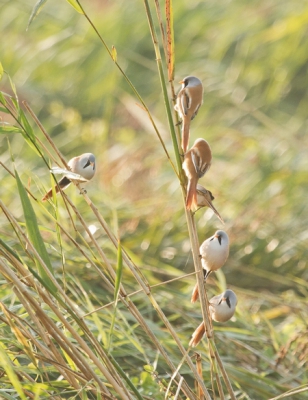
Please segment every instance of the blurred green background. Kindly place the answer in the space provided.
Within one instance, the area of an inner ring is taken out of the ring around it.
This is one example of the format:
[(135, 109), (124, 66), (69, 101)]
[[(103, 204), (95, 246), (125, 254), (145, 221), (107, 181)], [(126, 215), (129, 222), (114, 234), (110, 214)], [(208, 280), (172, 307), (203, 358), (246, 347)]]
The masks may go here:
[[(235, 318), (223, 326), (216, 324), (218, 347), (224, 358), (230, 378), (240, 398), (266, 399), (307, 382), (308, 341), (307, 337), (308, 251), (307, 199), (308, 195), (307, 117), (308, 109), (308, 1), (219, 1), (178, 1), (174, 2), (176, 83), (189, 74), (198, 76), (204, 84), (204, 103), (191, 127), (191, 143), (201, 136), (210, 143), (213, 154), (212, 168), (200, 182), (215, 195), (214, 204), (226, 222), (224, 227), (210, 210), (199, 210), (196, 217), (200, 243), (217, 230), (226, 229), (231, 241), (230, 256), (222, 271), (210, 278), (207, 286), (210, 297), (229, 287), (237, 293), (239, 302)], [(88, 194), (115, 231), (119, 228), (121, 240), (152, 285), (194, 271), (187, 228), (179, 184), (145, 112), (138, 106), (136, 98), (107, 54), (87, 20), (64, 1), (48, 1), (26, 32), (27, 25), (35, 0), (0, 0), (0, 62), (15, 84), (20, 99), (28, 102), (67, 160), (84, 152), (93, 152), (97, 158), (97, 174), (87, 188)], [(142, 2), (133, 0), (97, 1), (82, 3), (107, 45), (117, 47), (118, 61), (145, 101), (156, 121), (167, 148), (173, 158), (173, 151), (150, 34)], [(153, 290), (160, 304), (185, 344), (201, 319), (199, 304), (191, 305), (189, 299), (196, 278), (188, 277)], [(42, 160), (29, 148), (19, 134), (8, 136), (18, 172), (39, 199), (50, 184), (49, 172)], [(65, 266), (71, 285), (82, 286), (99, 306), (112, 300), (112, 294), (107, 293), (96, 272), (88, 268), (64, 242)], [(14, 211), (15, 218), (23, 217), (14, 179), (1, 167), (1, 200)], [(130, 345), (126, 343), (121, 350), (123, 367), (136, 377), (141, 373), (144, 362), (131, 354)], [(67, 191), (78, 205), (89, 225), (99, 226), (73, 184)], [(160, 329), (155, 313), (143, 294), (133, 297), (142, 313)], [(99, 228), (94, 235), (110, 257), (111, 263), (116, 263), (116, 257), (104, 233)], [(2, 213), (0, 235), (13, 246), (18, 243)], [(1, 161), (12, 169), (6, 135), (0, 135)], [(52, 256), (55, 268), (61, 277), (61, 259), (50, 243), (48, 250)], [(133, 291), (139, 288), (126, 268), (122, 281)], [(40, 224), (54, 230), (52, 223), (37, 209)], [(275, 365), (283, 347), (293, 340), (277, 369)], [(4, 76), (0, 84), (2, 91), (11, 93), (8, 77)], [(64, 207), (59, 199), (64, 225), (72, 229)], [(152, 363), (156, 355), (148, 342), (145, 350)], [(54, 245), (55, 234), (43, 232), (45, 239)], [(162, 332), (162, 338), (172, 350), (170, 338)], [(4, 298), (9, 302), (10, 295), (5, 288)], [(205, 343), (198, 351), (207, 354)], [(105, 315), (99, 315), (103, 325)], [(293, 398), (306, 398), (304, 394)]]

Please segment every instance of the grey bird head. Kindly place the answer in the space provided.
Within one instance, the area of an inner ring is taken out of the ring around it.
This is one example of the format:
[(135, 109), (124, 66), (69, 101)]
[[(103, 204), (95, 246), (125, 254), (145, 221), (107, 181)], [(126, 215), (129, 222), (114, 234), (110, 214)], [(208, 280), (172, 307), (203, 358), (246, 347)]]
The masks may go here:
[(201, 85), (202, 87), (202, 82), (196, 77), (192, 76), (188, 76), (184, 78), (180, 83), (182, 83), (183, 86), (181, 87), (195, 87)]
[(216, 231), (212, 239), (217, 238), (220, 245), (225, 244), (229, 245), (229, 238), (226, 232), (222, 230), (217, 230), (219, 231)]
[(237, 298), (235, 294), (232, 290), (228, 289), (220, 295), (220, 299), (218, 303), (219, 306), (224, 300), (226, 302), (227, 306), (231, 309), (235, 308), (235, 307), (237, 303)]
[(95, 156), (91, 153), (84, 153), (82, 157), (82, 161), (86, 161), (85, 162), (83, 166), (84, 169), (90, 166), (94, 167), (93, 168), (94, 171), (95, 169)]

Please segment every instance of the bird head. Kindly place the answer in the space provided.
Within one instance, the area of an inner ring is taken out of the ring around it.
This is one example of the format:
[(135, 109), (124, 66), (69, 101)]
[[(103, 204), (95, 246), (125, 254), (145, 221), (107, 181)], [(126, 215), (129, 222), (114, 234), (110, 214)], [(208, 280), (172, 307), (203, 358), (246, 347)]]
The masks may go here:
[(86, 168), (90, 166), (90, 164), (93, 168), (94, 171), (95, 169), (95, 157), (92, 153), (88, 153), (87, 155), (86, 162), (83, 168), (85, 169)]
[(180, 83), (182, 84), (182, 88), (184, 88), (188, 86), (193, 87), (197, 86), (202, 85), (201, 81), (196, 77), (192, 76), (188, 76), (179, 82)]
[(226, 232), (222, 230), (219, 230), (215, 232), (214, 237), (215, 238), (217, 238), (220, 245), (222, 244), (222, 241), (224, 241), (228, 242), (229, 240), (228, 236)]

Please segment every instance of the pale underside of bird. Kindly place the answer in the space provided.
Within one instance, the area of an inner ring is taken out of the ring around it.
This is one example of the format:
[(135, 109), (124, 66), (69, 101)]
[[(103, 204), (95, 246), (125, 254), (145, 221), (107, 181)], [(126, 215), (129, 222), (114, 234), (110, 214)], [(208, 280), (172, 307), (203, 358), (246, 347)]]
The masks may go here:
[[(205, 240), (201, 245), (199, 250), (200, 254), (201, 262), (204, 274), (204, 282), (211, 272), (220, 269), (225, 263), (228, 257), (229, 253), (229, 238), (226, 232), (222, 230), (217, 230), (213, 236)], [(197, 300), (199, 296), (199, 292), (198, 283), (196, 283), (192, 293), (191, 302), (193, 303)]]
[[(209, 300), (209, 309), (212, 320), (223, 323), (226, 322), (232, 318), (235, 312), (237, 303), (237, 298), (235, 294), (232, 290), (228, 289), (220, 295), (215, 296)], [(193, 347), (197, 346), (203, 337), (205, 333), (205, 329), (204, 320), (193, 333), (192, 338), (189, 345)]]
[(190, 122), (194, 119), (197, 114), (199, 109), (203, 102), (203, 86), (201, 81), (196, 77), (192, 76), (188, 76), (179, 82), (183, 84), (177, 96), (176, 104), (174, 107), (179, 114), (182, 121), (182, 143), (181, 145), (184, 152), (186, 152), (189, 144), (190, 128)]
[[(91, 153), (85, 153), (81, 155), (73, 158), (68, 162), (69, 170), (56, 167), (51, 169), (50, 172), (54, 174), (63, 174), (64, 176), (60, 179), (55, 187), (56, 194), (60, 191), (60, 189), (64, 190), (69, 186), (71, 182), (82, 183), (87, 182), (92, 179), (95, 173), (95, 156)], [(41, 200), (44, 201), (52, 197), (52, 189), (51, 187)]]
[(212, 194), (212, 192), (208, 190), (198, 183), (196, 188), (197, 194), (197, 206), (198, 208), (205, 207), (209, 207), (216, 215), (224, 225), (224, 221), (221, 216), (217, 210), (214, 206), (212, 202), (215, 198)]
[(210, 168), (212, 159), (212, 155), (210, 147), (207, 141), (199, 137), (189, 151), (185, 154), (184, 159), (182, 166), (185, 173), (188, 179), (187, 191), (186, 202), (186, 208), (190, 209), (197, 206), (197, 185), (199, 178), (203, 177), (204, 175)]

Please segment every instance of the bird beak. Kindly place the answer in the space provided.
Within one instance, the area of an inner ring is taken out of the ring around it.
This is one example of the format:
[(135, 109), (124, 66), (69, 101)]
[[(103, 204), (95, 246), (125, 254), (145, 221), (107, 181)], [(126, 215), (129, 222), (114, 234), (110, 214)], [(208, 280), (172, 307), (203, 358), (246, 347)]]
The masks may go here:
[(95, 168), (95, 162), (90, 162), (90, 165), (93, 166), (93, 171)]
[(184, 83), (183, 79), (182, 81), (179, 81), (179, 83), (184, 84)]

